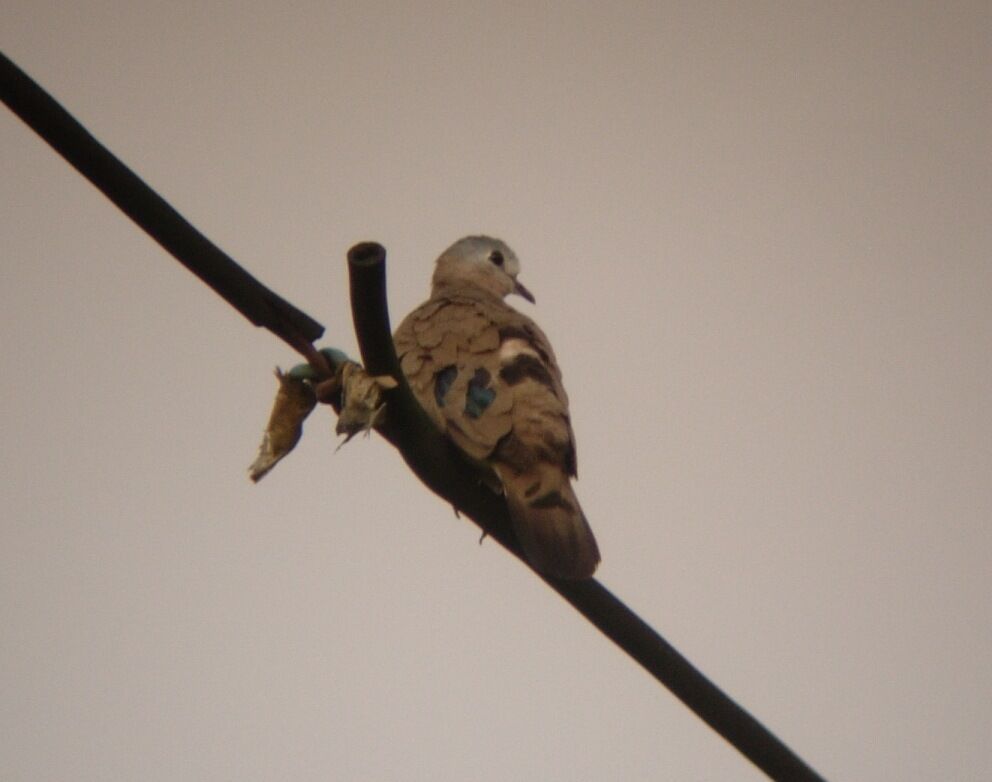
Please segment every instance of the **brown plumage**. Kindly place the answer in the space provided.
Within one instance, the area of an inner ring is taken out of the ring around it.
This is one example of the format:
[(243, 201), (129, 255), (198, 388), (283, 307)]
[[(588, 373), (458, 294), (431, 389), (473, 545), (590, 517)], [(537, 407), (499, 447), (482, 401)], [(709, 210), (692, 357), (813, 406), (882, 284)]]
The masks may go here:
[(502, 484), (516, 535), (531, 563), (544, 574), (573, 579), (590, 578), (600, 560), (597, 545), (569, 481), (576, 475), (575, 441), (568, 413), (568, 402), (552, 348), (543, 332), (532, 320), (502, 301), (510, 293), (518, 293), (533, 302), (533, 297), (516, 279), (520, 264), (512, 250), (499, 240), (478, 236), (460, 240), (438, 257), (430, 298), (403, 320), (394, 338), (401, 365), (413, 391), (430, 417), (467, 455), (491, 466)]

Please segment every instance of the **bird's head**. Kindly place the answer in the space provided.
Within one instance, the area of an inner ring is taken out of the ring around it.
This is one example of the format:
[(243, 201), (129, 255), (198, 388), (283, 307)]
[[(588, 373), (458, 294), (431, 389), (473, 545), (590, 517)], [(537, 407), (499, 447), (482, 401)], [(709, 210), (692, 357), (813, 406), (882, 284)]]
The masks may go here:
[(521, 264), (515, 254), (503, 241), (485, 236), (468, 236), (457, 241), (441, 254), (437, 260), (432, 282), (434, 290), (443, 289), (475, 288), (483, 290), (499, 298), (515, 293), (533, 303), (535, 298), (517, 279)]

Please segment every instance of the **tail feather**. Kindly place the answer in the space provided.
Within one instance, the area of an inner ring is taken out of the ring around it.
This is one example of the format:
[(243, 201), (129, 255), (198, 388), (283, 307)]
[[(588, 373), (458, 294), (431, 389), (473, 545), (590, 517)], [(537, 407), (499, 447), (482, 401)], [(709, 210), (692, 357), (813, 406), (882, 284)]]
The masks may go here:
[(514, 531), (530, 562), (541, 572), (559, 578), (577, 580), (591, 577), (600, 560), (598, 547), (568, 478), (561, 469), (550, 465), (539, 465), (540, 469), (514, 474), (505, 469), (498, 470), (503, 484)]

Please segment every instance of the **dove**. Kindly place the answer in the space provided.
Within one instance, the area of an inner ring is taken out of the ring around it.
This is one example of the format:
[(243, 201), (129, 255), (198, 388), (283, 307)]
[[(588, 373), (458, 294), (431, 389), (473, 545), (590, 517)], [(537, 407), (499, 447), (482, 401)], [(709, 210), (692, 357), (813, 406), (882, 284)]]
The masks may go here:
[(560, 371), (548, 339), (532, 319), (508, 305), (503, 298), (514, 293), (533, 303), (535, 297), (516, 279), (521, 268), (517, 256), (503, 241), (485, 236), (468, 236), (452, 244), (436, 261), (430, 298), (405, 318), (393, 337), (402, 370), (414, 394), (432, 421), (464, 454), (491, 469), (506, 500), (514, 532), (531, 564), (542, 573), (564, 579), (590, 578), (600, 559), (597, 544), (570, 482), (577, 474), (575, 440)]

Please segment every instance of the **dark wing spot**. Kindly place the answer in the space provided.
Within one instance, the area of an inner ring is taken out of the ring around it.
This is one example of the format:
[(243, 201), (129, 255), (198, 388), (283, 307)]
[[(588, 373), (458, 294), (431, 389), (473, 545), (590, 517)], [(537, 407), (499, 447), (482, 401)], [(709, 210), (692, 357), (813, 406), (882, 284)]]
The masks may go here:
[(512, 339), (518, 339), (523, 341), (529, 345), (534, 351), (538, 353), (544, 363), (549, 363), (549, 358), (547, 352), (541, 347), (532, 331), (524, 326), (509, 325), (499, 329), (499, 338), (501, 344), (506, 341)]
[(537, 357), (524, 353), (518, 355), (511, 361), (500, 369), (500, 377), (509, 385), (515, 385), (527, 379), (533, 380), (553, 389), (554, 385), (550, 373), (544, 364)]
[(434, 394), (436, 403), (439, 407), (443, 407), (445, 397), (456, 377), (458, 372), (457, 367), (452, 365), (445, 368), (436, 374), (434, 381)]
[(577, 458), (574, 443), (570, 440), (566, 448), (564, 456), (564, 465), (567, 472), (570, 476), (577, 477)]
[(491, 376), (487, 370), (481, 368), (476, 370), (466, 389), (466, 396), (465, 411), (466, 415), (472, 418), (479, 418), (496, 397), (496, 391), (489, 387)]
[(501, 342), (511, 339), (519, 339), (529, 343), (532, 338), (532, 334), (523, 327), (514, 325), (506, 326), (499, 329), (499, 337)]
[(557, 507), (563, 508), (567, 511), (572, 512), (574, 508), (571, 503), (564, 498), (559, 491), (554, 490), (534, 500), (529, 503), (530, 507), (538, 509), (545, 509)]

